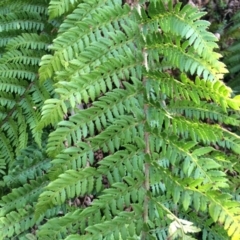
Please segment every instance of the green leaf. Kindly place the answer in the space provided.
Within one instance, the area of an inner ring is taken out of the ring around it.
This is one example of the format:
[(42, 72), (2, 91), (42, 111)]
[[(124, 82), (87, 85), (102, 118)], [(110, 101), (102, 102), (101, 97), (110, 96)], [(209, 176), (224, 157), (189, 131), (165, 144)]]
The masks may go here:
[(213, 203), (211, 203), (209, 207), (209, 211), (210, 215), (214, 221), (215, 223), (218, 219), (220, 214), (220, 210), (221, 210), (218, 206)]

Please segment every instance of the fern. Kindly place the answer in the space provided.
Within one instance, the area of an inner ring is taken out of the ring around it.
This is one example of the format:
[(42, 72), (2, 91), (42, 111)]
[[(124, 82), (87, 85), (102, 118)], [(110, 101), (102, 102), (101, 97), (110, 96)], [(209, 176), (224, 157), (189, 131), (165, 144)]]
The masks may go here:
[[(3, 49), (0, 64), (1, 86), (0, 90), (1, 118), (1, 142), (0, 146), (2, 154), (1, 159), (7, 164), (14, 162), (15, 157), (19, 154), (20, 150), (27, 146), (30, 134), (36, 135), (34, 129), (40, 119), (40, 108), (45, 99), (49, 98), (51, 93), (51, 86), (47, 83), (41, 86), (38, 83), (37, 77), (38, 67), (41, 58), (46, 52), (49, 41), (49, 37), (41, 36), (41, 32), (47, 24), (47, 18), (43, 14), (46, 10), (47, 4), (34, 5), (34, 2), (27, 1), (20, 3), (9, 3), (7, 6), (1, 2), (2, 19), (1, 30), (1, 46)], [(12, 36), (8, 39), (4, 36)], [(30, 8), (32, 12), (27, 12)], [(37, 53), (34, 49), (38, 49)], [(34, 97), (37, 93), (38, 97)]]
[[(124, 4), (119, 0), (50, 1), (48, 9), (49, 16), (59, 31), (50, 45), (50, 33), (39, 34), (38, 25), (31, 24), (36, 30), (22, 33), (7, 42), (1, 59), (3, 79), (2, 92), (2, 109), (5, 119), (7, 109), (12, 109), (12, 120), (2, 127), (4, 144), (0, 145), (6, 152), (4, 161), (11, 163), (2, 184), (9, 188), (15, 188), (10, 192), (5, 192), (1, 202), (0, 232), (3, 239), (13, 238), (48, 239), (194, 239), (200, 237), (204, 239), (239, 239), (239, 202), (232, 190), (236, 183), (227, 171), (233, 171), (239, 176), (238, 158), (240, 138), (230, 129), (239, 125), (239, 96), (232, 97), (232, 90), (221, 81), (227, 69), (220, 59), (221, 55), (214, 51), (217, 46), (216, 37), (207, 30), (209, 23), (199, 19), (205, 14), (188, 5), (174, 4), (161, 1), (137, 1)], [(26, 136), (41, 145), (39, 150), (34, 144), (22, 151), (29, 142)], [(14, 117), (16, 108), (23, 116), (17, 124)], [(32, 17), (38, 8), (31, 7), (32, 12), (24, 17)], [(45, 131), (49, 132), (45, 146), (45, 137)], [(48, 32), (50, 23), (44, 22)], [(18, 70), (18, 66), (24, 66), (23, 71)], [(0, 165), (4, 173), (6, 165)], [(20, 16), (16, 12), (14, 20)], [(39, 69), (39, 79), (36, 73)], [(57, 21), (63, 22), (58, 26)]]
[(230, 44), (226, 48), (225, 61), (228, 66), (230, 74), (228, 76), (229, 80), (229, 87), (230, 85), (237, 94), (239, 91), (238, 82), (239, 84), (239, 39), (240, 37), (238, 32), (239, 26), (240, 13), (238, 10), (231, 19), (231, 21), (229, 25), (231, 24), (230, 28), (227, 30), (225, 34), (227, 39), (229, 39)]

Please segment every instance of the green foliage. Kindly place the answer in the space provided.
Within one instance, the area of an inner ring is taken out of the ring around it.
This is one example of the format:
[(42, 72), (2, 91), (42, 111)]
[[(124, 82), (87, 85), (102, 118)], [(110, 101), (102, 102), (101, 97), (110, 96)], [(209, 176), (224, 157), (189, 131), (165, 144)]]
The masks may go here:
[[(238, 239), (240, 235), (239, 229), (240, 215), (239, 192), (236, 188), (240, 180), (230, 176), (239, 176), (239, 157), (240, 137), (231, 132), (232, 127), (239, 126), (239, 96), (232, 98), (232, 90), (220, 80), (227, 71), (220, 59), (221, 55), (213, 50), (217, 48), (216, 37), (207, 30), (209, 22), (200, 19), (204, 14), (191, 6), (164, 2), (160, 0), (135, 2), (129, 5), (119, 0), (91, 0), (75, 1), (67, 0), (57, 1), (51, 0), (48, 9), (50, 22), (45, 10), (38, 16), (32, 5), (30, 13), (23, 16), (33, 22), (19, 27), (13, 23), (5, 25), (1, 44), (3, 50), (0, 64), (1, 72), (1, 104), (2, 118), (0, 147), (3, 155), (0, 166), (4, 190), (0, 204), (0, 239), (7, 239), (152, 239)], [(13, 19), (19, 19), (20, 14), (14, 3), (7, 11), (13, 11)], [(27, 8), (31, 1), (19, 1), (20, 10)], [(44, 29), (33, 23), (39, 16), (43, 22)], [(58, 29), (58, 36), (50, 36)], [(6, 26), (16, 27), (15, 32)], [(10, 20), (9, 16), (4, 18), (5, 23)]]
[(230, 24), (231, 22), (231, 26), (227, 29), (226, 33), (226, 37), (227, 37), (229, 42), (230, 42), (229, 46), (226, 48), (226, 52), (225, 61), (228, 66), (230, 74), (228, 77), (230, 79), (229, 84), (237, 94), (238, 93), (240, 92), (239, 84), (240, 78), (239, 72), (240, 74), (240, 66), (239, 62), (240, 50), (240, 37), (239, 33), (240, 21), (240, 11), (238, 11), (232, 18)]
[(1, 136), (0, 140), (1, 158), (1, 164), (6, 166), (14, 162), (16, 157), (20, 152), (20, 150), (25, 148), (28, 144), (29, 139), (38, 137), (35, 129), (40, 119), (40, 112), (43, 102), (51, 96), (52, 87), (49, 80), (40, 86), (38, 80), (38, 66), (42, 55), (46, 54), (50, 39), (48, 35), (44, 33), (48, 27), (46, 11), (48, 6), (46, 1), (39, 4), (32, 1), (23, 1), (15, 3), (7, 2), (8, 3), (1, 2), (0, 8), (1, 14), (1, 24), (0, 43), (1, 47), (0, 72), (1, 79), (0, 94), (0, 112)]

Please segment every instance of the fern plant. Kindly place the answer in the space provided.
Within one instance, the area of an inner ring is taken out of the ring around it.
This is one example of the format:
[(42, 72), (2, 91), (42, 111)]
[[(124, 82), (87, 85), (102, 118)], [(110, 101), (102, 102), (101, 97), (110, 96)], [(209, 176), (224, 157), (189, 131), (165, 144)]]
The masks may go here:
[(24, 149), (28, 145), (28, 141), (37, 137), (35, 129), (40, 119), (40, 112), (43, 102), (51, 96), (52, 89), (50, 80), (46, 81), (43, 85), (39, 86), (38, 75), (38, 67), (41, 57), (47, 53), (47, 49), (51, 38), (48, 33), (53, 27), (48, 23), (47, 8), (48, 4), (47, 1), (25, 1), (16, 2), (10, 1), (1, 1), (0, 5), (1, 19), (0, 46), (1, 46), (0, 73), (1, 78), (0, 91), (0, 104), (1, 112), (0, 116), (1, 132), (0, 144), (1, 154), (1, 170), (10, 164), (14, 163), (16, 156), (20, 154), (20, 150)]
[[(213, 51), (217, 46), (216, 37), (206, 30), (210, 23), (199, 19), (205, 14), (192, 6), (158, 0), (146, 1), (94, 0), (73, 1), (67, 0), (56, 1), (52, 0), (49, 4), (48, 11), (51, 23), (62, 21), (56, 37), (48, 48), (50, 54), (44, 54), (40, 63), (38, 89), (53, 82), (54, 96), (47, 98), (42, 108), (40, 120), (31, 123), (33, 136), (41, 149), (33, 145), (22, 151), (10, 167), (2, 183), (14, 189), (3, 197), (1, 202), (0, 235), (2, 239), (188, 239), (239, 239), (240, 205), (237, 196), (239, 180), (234, 181), (231, 175), (239, 176), (239, 152), (240, 138), (231, 131), (231, 127), (239, 125), (238, 113), (240, 104), (239, 96), (232, 97), (232, 91), (221, 80), (227, 71), (225, 65), (219, 60), (221, 55)], [(32, 60), (27, 55), (26, 60), (27, 67)], [(50, 132), (49, 136), (41, 136), (44, 131)], [(37, 35), (28, 35), (31, 42)], [(41, 140), (47, 138), (47, 144)], [(39, 97), (41, 90), (34, 97)]]
[(229, 43), (228, 46), (225, 46), (226, 50), (226, 55), (224, 59), (229, 69), (228, 82), (229, 86), (231, 86), (236, 93), (236, 94), (239, 93), (239, 72), (240, 68), (239, 63), (239, 53), (240, 55), (239, 48), (239, 41), (240, 37), (238, 32), (240, 24), (240, 11), (239, 11), (235, 13), (231, 19), (230, 26), (227, 30), (225, 34), (227, 39)]

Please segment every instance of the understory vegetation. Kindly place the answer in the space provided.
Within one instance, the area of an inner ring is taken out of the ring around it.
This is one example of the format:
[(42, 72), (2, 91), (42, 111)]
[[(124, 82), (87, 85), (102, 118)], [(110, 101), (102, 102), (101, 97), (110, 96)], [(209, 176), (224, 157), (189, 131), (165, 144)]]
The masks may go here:
[(0, 239), (41, 240), (68, 239), (94, 240), (157, 239), (162, 240), (187, 239), (240, 240), (240, 138), (239, 134), (240, 118), (240, 77), (240, 11), (236, 1), (211, 1), (131, 0), (1, 0), (0, 5), (0, 188)]

